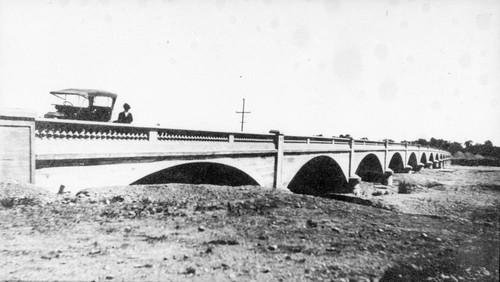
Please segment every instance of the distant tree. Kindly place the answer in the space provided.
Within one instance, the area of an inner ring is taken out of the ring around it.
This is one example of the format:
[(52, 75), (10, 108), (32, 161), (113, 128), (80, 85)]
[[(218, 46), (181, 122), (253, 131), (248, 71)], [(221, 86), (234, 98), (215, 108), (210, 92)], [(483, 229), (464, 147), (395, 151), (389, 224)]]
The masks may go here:
[(469, 140), (464, 143), (466, 148), (472, 147), (473, 143), (473, 141), (471, 140)]
[(436, 139), (432, 137), (429, 142), (429, 146), (434, 147), (438, 147), (437, 144), (437, 139)]
[(414, 142), (414, 143), (424, 146), (428, 146), (429, 144), (429, 142), (425, 139), (419, 138), (421, 139), (419, 139), (415, 141)]
[(343, 138), (351, 138), (351, 135), (349, 134), (342, 135), (344, 134), (342, 134), (338, 137)]
[(464, 151), (464, 149), (461, 143), (457, 142), (453, 142), (452, 144), (451, 142), (447, 148), (442, 148), (448, 151), (453, 154), (459, 151)]
[(429, 146), (447, 151), (454, 155), (457, 152), (469, 152), (473, 154), (479, 154), (485, 157), (490, 157), (500, 159), (500, 147), (495, 147), (490, 140), (485, 141), (484, 144), (474, 144), (472, 140), (465, 141), (465, 149), (461, 143), (448, 141), (441, 139), (431, 138), (430, 141), (422, 138), (412, 142), (424, 146)]

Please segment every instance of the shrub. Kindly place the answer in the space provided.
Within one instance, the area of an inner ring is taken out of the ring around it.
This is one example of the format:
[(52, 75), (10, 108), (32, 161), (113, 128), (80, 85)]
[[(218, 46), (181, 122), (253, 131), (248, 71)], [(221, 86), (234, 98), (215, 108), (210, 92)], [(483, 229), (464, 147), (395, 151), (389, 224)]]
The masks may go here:
[(15, 199), (13, 198), (3, 198), (5, 199), (0, 199), (0, 203), (2, 207), (7, 208), (11, 208), (13, 207), (15, 203)]
[(414, 189), (413, 185), (409, 183), (407, 183), (403, 181), (404, 182), (400, 182), (398, 188), (398, 193), (401, 194), (410, 194)]

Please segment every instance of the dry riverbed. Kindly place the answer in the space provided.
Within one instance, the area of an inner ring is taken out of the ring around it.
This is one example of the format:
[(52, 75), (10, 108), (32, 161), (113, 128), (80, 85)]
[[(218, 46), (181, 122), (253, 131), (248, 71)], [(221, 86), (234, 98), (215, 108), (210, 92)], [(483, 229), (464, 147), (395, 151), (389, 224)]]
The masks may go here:
[[(395, 193), (363, 193), (364, 205), (295, 194), (258, 187), (234, 187), (178, 184), (98, 188), (81, 191), (77, 194), (53, 195), (34, 186), (0, 182), (0, 278), (7, 280), (56, 280), (133, 281), (156, 280), (179, 281), (438, 281), (498, 281), (499, 241), (500, 168), (482, 167), (469, 168), (456, 166), (446, 170), (429, 170), (409, 175), (396, 175), (393, 188), (381, 188)], [(396, 193), (399, 185), (409, 194)], [(372, 184), (362, 183), (366, 188)]]

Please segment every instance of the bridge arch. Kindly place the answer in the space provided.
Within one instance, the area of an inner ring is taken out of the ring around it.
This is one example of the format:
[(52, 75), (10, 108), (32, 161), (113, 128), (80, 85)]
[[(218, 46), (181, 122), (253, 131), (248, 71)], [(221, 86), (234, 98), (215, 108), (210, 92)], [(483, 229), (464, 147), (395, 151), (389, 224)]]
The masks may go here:
[(433, 153), (430, 153), (429, 160), (429, 162), (434, 162), (434, 158)]
[(332, 193), (340, 193), (346, 191), (348, 182), (346, 177), (340, 166), (333, 158), (326, 156), (317, 156), (305, 163), (298, 171), (289, 183), (288, 187), (292, 192), (300, 194), (305, 194), (319, 196), (326, 195)]
[(259, 185), (259, 183), (245, 172), (239, 169), (229, 165), (215, 162), (189, 162), (165, 168), (147, 175), (131, 183), (131, 185), (150, 184), (182, 183), (189, 184), (200, 184), (223, 185), (232, 186), (255, 185)]
[(383, 178), (383, 172), (384, 174), (383, 168), (381, 162), (378, 157), (374, 154), (367, 154), (361, 161), (357, 169), (355, 174), (361, 177), (362, 181), (371, 182), (380, 182)]
[(425, 152), (424, 151), (421, 155), (420, 162), (421, 163), (424, 165), (427, 163), (427, 157)]
[(405, 168), (405, 164), (402, 157), (400, 153), (397, 152), (393, 154), (388, 167), (396, 173), (399, 173), (404, 172)]
[(409, 159), (408, 160), (408, 165), (412, 167), (413, 170), (417, 169), (418, 165), (418, 162), (416, 154), (413, 151), (410, 155)]

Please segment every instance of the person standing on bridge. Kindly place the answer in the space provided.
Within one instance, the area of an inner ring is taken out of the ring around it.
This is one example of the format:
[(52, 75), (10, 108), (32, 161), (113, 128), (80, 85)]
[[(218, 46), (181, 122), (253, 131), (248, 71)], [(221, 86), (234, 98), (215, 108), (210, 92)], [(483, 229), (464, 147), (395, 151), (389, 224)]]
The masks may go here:
[(114, 123), (132, 123), (133, 119), (133, 117), (131, 113), (129, 112), (130, 108), (131, 108), (129, 104), (126, 103), (123, 105), (124, 111), (119, 113), (118, 120), (114, 121)]

